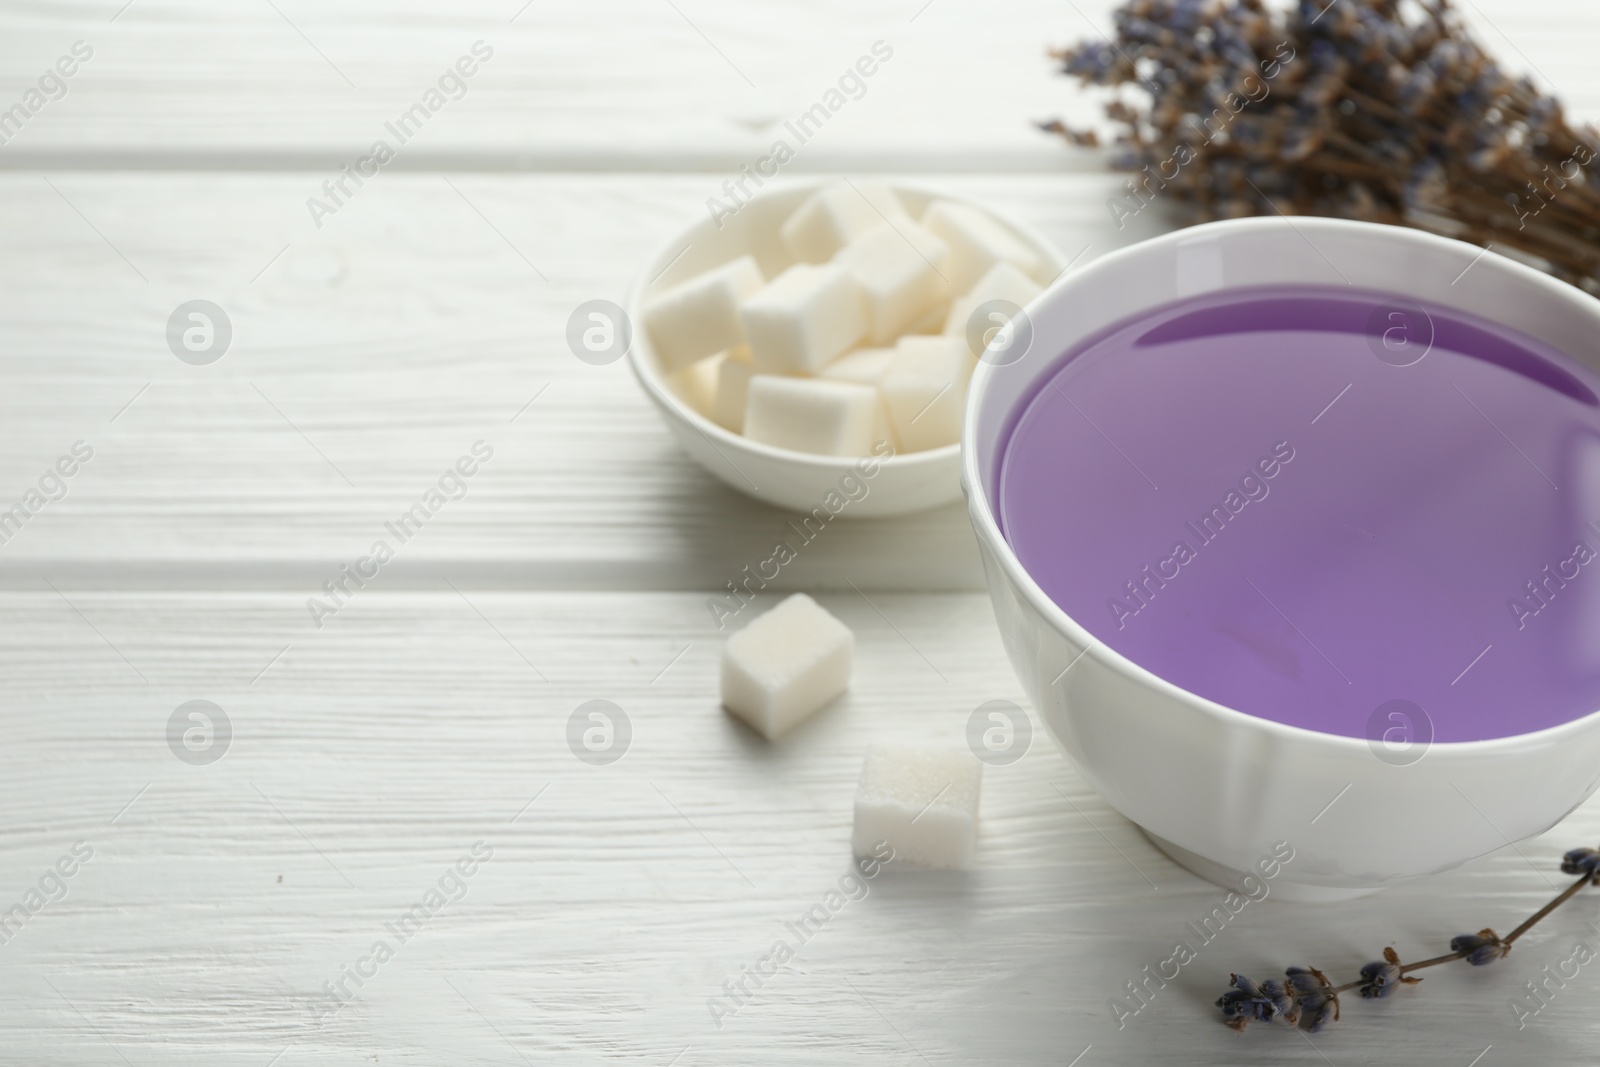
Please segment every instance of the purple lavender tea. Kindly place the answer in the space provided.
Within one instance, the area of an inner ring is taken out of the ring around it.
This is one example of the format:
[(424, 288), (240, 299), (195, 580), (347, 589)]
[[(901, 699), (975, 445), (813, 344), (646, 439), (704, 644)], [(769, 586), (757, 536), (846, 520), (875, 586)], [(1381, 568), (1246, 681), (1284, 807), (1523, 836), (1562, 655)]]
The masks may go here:
[(1437, 742), (1473, 741), (1541, 730), (1600, 709), (1600, 380), (1569, 357), (1525, 335), (1468, 314), (1344, 287), (1237, 290), (1180, 301), (1105, 332), (1071, 351), (1018, 412), (999, 461), (997, 509), (1001, 529), (1021, 562), (1050, 598), (1109, 647), (1177, 686), (1247, 714), (1326, 733), (1367, 738), (1376, 710), (1398, 699), (1422, 708)]

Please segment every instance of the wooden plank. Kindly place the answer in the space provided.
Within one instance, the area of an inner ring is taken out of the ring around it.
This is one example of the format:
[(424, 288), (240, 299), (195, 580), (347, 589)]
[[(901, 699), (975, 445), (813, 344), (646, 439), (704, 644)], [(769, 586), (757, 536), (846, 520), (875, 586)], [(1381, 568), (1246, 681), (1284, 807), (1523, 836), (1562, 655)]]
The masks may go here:
[(1, 89), (20, 92), (76, 38), (96, 49), (64, 100), (50, 103), (0, 155), (11, 166), (155, 166), (338, 167), (385, 134), (384, 125), (416, 102), (479, 40), (492, 55), (401, 153), (395, 167), (526, 169), (734, 169), (764, 153), (784, 133), (784, 123), (813, 107), (878, 42), (883, 65), (859, 87), (847, 80), (844, 99), (793, 165), (804, 169), (1060, 169), (1074, 157), (1030, 125), (1058, 112), (1071, 95), (1047, 58), (1048, 47), (1085, 30), (1085, 23), (1038, 0), (1007, 0), (981, 8), (945, 2), (858, 5), (788, 1), (756, 5), (700, 0), (673, 3), (609, 0), (569, 8), (511, 0), (478, 0), (445, 6), (413, 0), (401, 3), (210, 5), (183, 0), (140, 0), (110, 23), (118, 4), (92, 5), (20, 16), (0, 49)]
[[(1349, 975), (1386, 943), (1417, 959), (1464, 930), (1510, 926), (1549, 897), (1559, 851), (1600, 836), (1600, 803), (1587, 804), (1546, 837), (1377, 899), (1325, 906), (1252, 904), (1120, 1030), (1108, 1006), (1224, 895), (1172, 865), (1090, 791), (1041, 734), (1019, 763), (986, 769), (977, 865), (963, 876), (888, 869), (838, 912), (750, 1002), (716, 1023), (708, 1006), (846, 874), (853, 784), (867, 743), (912, 740), (961, 746), (969, 713), (987, 699), (1022, 700), (980, 595), (824, 596), (859, 637), (852, 693), (775, 745), (761, 741), (716, 707), (718, 637), (694, 596), (679, 594), (364, 593), (324, 631), (307, 636), (294, 595), (68, 594), (4, 594), (0, 650), (14, 716), (0, 764), (0, 905), (10, 907), (79, 839), (95, 850), (67, 888), (0, 947), (0, 1045), (15, 1062), (330, 1065), (373, 1054), (390, 1063), (816, 1063), (1072, 1063), (1145, 1064), (1333, 1063), (1468, 1062), (1490, 1044), (1497, 1063), (1584, 1063), (1596, 1029), (1586, 970), (1519, 1033), (1506, 1001), (1591, 931), (1594, 901), (1578, 900), (1494, 968), (1448, 967), (1382, 1004), (1349, 999), (1343, 1022), (1308, 1045), (1284, 1030), (1227, 1031), (1210, 1004), (1234, 969), (1262, 977), (1291, 962)], [(594, 697), (616, 701), (632, 721), (631, 747), (608, 767), (580, 763), (564, 740), (568, 715)], [(179, 762), (165, 740), (169, 714), (191, 698), (224, 708), (234, 731), (225, 757), (204, 767)], [(388, 928), (481, 839), (494, 851), (465, 888), (401, 945)], [(319, 996), (383, 938), (397, 949), (341, 1010), (318, 1024)]]
[[(37, 6), (9, 12), (0, 46), (0, 101), (13, 102), (78, 39), (95, 50), (62, 99), (50, 102), (0, 152), (0, 167), (111, 168), (333, 169), (356, 160), (479, 39), (495, 52), (458, 99), (443, 104), (391, 165), (394, 169), (711, 170), (726, 174), (766, 153), (789, 121), (813, 106), (877, 40), (895, 52), (858, 99), (846, 99), (790, 166), (796, 170), (1007, 171), (1097, 167), (1097, 156), (1066, 150), (1031, 124), (1055, 116), (1088, 123), (1098, 116), (1098, 104), (1055, 73), (1048, 50), (1109, 29), (1113, 0), (1084, 0), (1065, 7), (1042, 0), (999, 0), (981, 5), (922, 0), (867, 4), (836, 0), (674, 0), (595, 0), (571, 7), (514, 0), (472, 0), (443, 6), (422, 0), (214, 4), (191, 0), (99, 0), (68, 6)], [(1507, 0), (1477, 0), (1462, 7), (1510, 69), (1538, 71), (1578, 115), (1600, 114), (1600, 86), (1591, 73), (1600, 27), (1577, 0), (1531, 4)]]
[[(592, 368), (566, 350), (565, 322), (578, 303), (600, 296), (620, 301), (638, 263), (700, 211), (712, 184), (708, 176), (383, 176), (318, 230), (302, 207), (317, 175), (7, 175), (0, 184), (17, 222), (0, 235), (0, 281), (11, 295), (0, 312), (0, 512), (22, 496), (80, 438), (96, 449), (63, 500), (48, 505), (0, 550), (0, 583), (39, 590), (42, 576), (72, 585), (314, 589), (362, 554), (480, 438), (496, 451), (481, 473), (381, 574), (384, 585), (438, 588), (443, 573), (478, 587), (715, 589), (769, 555), (789, 516), (727, 490), (679, 453), (623, 363)], [(962, 508), (882, 522), (839, 522), (805, 549), (779, 580), (787, 587), (981, 588)], [(1103, 175), (968, 177), (949, 184), (1027, 219), (1083, 263), (1160, 226), (1154, 211), (1119, 232), (1104, 205), (1117, 180)], [(217, 302), (232, 321), (234, 342), (220, 362), (192, 367), (168, 350), (164, 326), (178, 304), (200, 297)]]

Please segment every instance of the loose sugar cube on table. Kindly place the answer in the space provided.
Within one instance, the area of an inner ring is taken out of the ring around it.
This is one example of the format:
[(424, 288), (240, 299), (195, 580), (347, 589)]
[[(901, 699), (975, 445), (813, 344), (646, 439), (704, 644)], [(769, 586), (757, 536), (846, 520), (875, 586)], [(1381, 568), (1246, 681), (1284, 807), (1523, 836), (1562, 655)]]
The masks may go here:
[(853, 382), (865, 385), (876, 386), (896, 353), (893, 347), (878, 348), (862, 348), (846, 353), (823, 367), (817, 374), (822, 378)]
[(896, 194), (886, 184), (873, 182), (841, 182), (823, 188), (812, 194), (784, 223), (780, 230), (781, 239), (795, 259), (803, 263), (825, 263), (849, 243), (885, 221), (910, 222), (910, 218)]
[(838, 261), (849, 269), (865, 295), (867, 311), (867, 343), (875, 345), (891, 343), (914, 325), (948, 303), (951, 293), (950, 283), (942, 269), (951, 256), (947, 243), (909, 220), (893, 224), (882, 222), (842, 250)]
[(922, 225), (943, 240), (952, 250), (947, 273), (956, 296), (963, 294), (997, 263), (1008, 262), (1029, 274), (1037, 273), (1043, 266), (1039, 255), (1001, 223), (986, 213), (968, 205), (949, 201), (935, 201), (923, 212)]
[(723, 705), (770, 741), (843, 693), (848, 688), (854, 639), (851, 630), (805, 594), (794, 594), (729, 638), (723, 651), (721, 683)]
[(644, 324), (664, 372), (672, 373), (693, 363), (744, 343), (744, 332), (739, 313), (740, 305), (763, 286), (763, 278), (753, 257), (745, 255), (689, 279), (650, 299), (643, 310)]
[(950, 336), (903, 336), (878, 386), (897, 445), (902, 452), (920, 451), (959, 442), (968, 381), (977, 363), (963, 338)]
[(758, 374), (750, 378), (743, 431), (748, 438), (782, 448), (825, 455), (867, 456), (877, 441), (887, 437), (886, 417), (879, 392), (870, 386), (839, 380), (795, 378)]
[(798, 263), (744, 301), (740, 314), (754, 365), (759, 373), (780, 374), (813, 373), (860, 341), (868, 328), (865, 296), (849, 270), (838, 264), (815, 266)]
[(853, 853), (870, 856), (879, 842), (886, 842), (893, 850), (895, 863), (956, 870), (969, 865), (975, 846), (982, 764), (968, 753), (959, 749), (873, 746), (866, 754), (854, 801)]
[[(963, 337), (967, 335), (968, 321), (974, 311), (982, 304), (991, 300), (1005, 300), (1020, 307), (1026, 304), (1040, 292), (1042, 287), (1032, 278), (1011, 264), (1002, 262), (992, 266), (967, 294), (953, 301), (943, 330), (946, 334)], [(995, 326), (1005, 325), (996, 321)]]

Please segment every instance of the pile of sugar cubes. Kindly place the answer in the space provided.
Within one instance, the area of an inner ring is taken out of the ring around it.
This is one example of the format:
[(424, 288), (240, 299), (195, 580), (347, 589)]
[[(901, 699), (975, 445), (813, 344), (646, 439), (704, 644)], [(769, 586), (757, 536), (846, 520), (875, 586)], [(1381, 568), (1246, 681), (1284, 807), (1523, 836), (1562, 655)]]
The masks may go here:
[(936, 199), (914, 220), (894, 190), (881, 183), (842, 181), (816, 190), (783, 222), (761, 260), (792, 264), (770, 279), (763, 276), (755, 255), (745, 254), (673, 286), (646, 302), (643, 321), (660, 364), (680, 399), (725, 428), (775, 447), (828, 455), (867, 456), (883, 441), (899, 452), (920, 451), (957, 443), (967, 384), (977, 360), (967, 341), (967, 320), (981, 303), (1000, 298), (1022, 306), (1039, 292), (1049, 264), (993, 216), (965, 203)]
[[(872, 855), (880, 841), (889, 843), (896, 863), (937, 868), (962, 868), (968, 865), (974, 850), (982, 764), (963, 748), (873, 747), (867, 751), (855, 798), (852, 846), (857, 855)], [(805, 594), (795, 593), (730, 637), (723, 650), (721, 687), (724, 706), (771, 741), (843, 693), (849, 686), (854, 639), (850, 629)]]

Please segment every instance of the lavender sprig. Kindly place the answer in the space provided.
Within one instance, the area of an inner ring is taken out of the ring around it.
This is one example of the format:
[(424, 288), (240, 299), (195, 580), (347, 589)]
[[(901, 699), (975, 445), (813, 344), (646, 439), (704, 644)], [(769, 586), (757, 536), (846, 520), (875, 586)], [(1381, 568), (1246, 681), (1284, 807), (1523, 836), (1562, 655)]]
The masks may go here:
[[(1568, 123), (1559, 100), (1543, 95), (1529, 78), (1507, 75), (1471, 33), (1450, 0), (1295, 0), (1279, 8), (1260, 0), (1128, 0), (1114, 13), (1115, 36), (1053, 53), (1069, 76), (1117, 91), (1106, 110), (1118, 129), (1112, 165), (1136, 173), (1115, 215), (1119, 223), (1158, 196), (1174, 203), (1185, 222), (1275, 213), (1325, 215), (1413, 226), (1518, 253), (1571, 283), (1600, 293), (1600, 178), (1590, 166), (1600, 148), (1600, 131)], [(1098, 137), (1055, 121), (1042, 126), (1079, 144), (1095, 144)]]
[(1409, 972), (1463, 959), (1473, 966), (1485, 966), (1506, 957), (1517, 939), (1586, 886), (1600, 883), (1600, 849), (1580, 848), (1566, 852), (1560, 867), (1563, 873), (1580, 875), (1579, 879), (1503, 938), (1490, 929), (1451, 938), (1451, 953), (1405, 965), (1393, 947), (1383, 949), (1383, 959), (1362, 966), (1358, 980), (1335, 986), (1316, 968), (1288, 967), (1283, 982), (1269, 981), (1258, 983), (1237, 973), (1230, 976), (1230, 989), (1216, 1000), (1227, 1026), (1241, 1032), (1252, 1022), (1282, 1022), (1314, 1033), (1340, 1018), (1339, 994), (1358, 989), (1364, 999), (1383, 999), (1401, 986), (1421, 982)]

